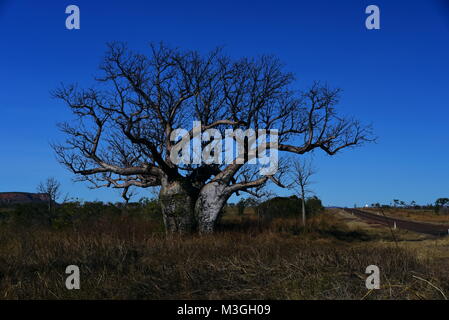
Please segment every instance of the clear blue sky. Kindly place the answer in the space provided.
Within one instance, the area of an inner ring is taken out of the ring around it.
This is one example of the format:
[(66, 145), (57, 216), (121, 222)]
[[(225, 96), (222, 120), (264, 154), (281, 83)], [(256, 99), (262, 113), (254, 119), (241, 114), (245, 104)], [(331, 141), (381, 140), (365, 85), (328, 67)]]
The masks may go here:
[[(422, 203), (433, 202), (436, 198), (449, 195), (449, 3), (444, 0), (390, 0), (352, 1), (346, 0), (278, 1), (88, 1), (84, 0), (62, 1), (0, 1), (0, 169), (0, 191), (34, 191), (38, 182), (49, 176), (56, 176), (62, 181), (64, 191), (86, 200), (118, 200), (118, 192), (111, 190), (89, 190), (86, 185), (71, 182), (73, 176), (58, 164), (49, 146), (49, 142), (62, 139), (55, 124), (71, 118), (65, 105), (51, 99), (49, 92), (61, 83), (79, 82), (82, 86), (91, 84), (108, 41), (127, 41), (132, 49), (144, 51), (148, 42), (162, 40), (175, 46), (206, 51), (225, 44), (227, 52), (235, 56), (252, 56), (264, 53), (275, 53), (286, 63), (288, 69), (296, 74), (300, 85), (304, 87), (314, 80), (321, 80), (343, 89), (342, 110), (366, 122), (373, 122), (379, 143), (342, 153), (332, 158), (316, 153), (315, 158), (318, 172), (313, 188), (327, 205), (351, 205), (377, 202), (388, 203), (394, 198)], [(381, 30), (368, 31), (365, 27), (365, 8), (371, 4), (379, 5), (381, 12)], [(81, 12), (81, 30), (66, 30), (65, 25), (65, 7), (70, 4), (79, 5)]]

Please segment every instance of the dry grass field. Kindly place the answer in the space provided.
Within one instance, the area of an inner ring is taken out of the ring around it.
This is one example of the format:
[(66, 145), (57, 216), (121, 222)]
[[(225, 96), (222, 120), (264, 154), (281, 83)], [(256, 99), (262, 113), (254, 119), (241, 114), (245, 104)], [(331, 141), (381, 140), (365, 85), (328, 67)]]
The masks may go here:
[(432, 210), (416, 209), (391, 208), (380, 209), (374, 208), (364, 208), (362, 209), (371, 212), (375, 212), (377, 213), (383, 210), (384, 214), (389, 217), (397, 218), (405, 220), (409, 220), (419, 222), (424, 222), (428, 223), (449, 225), (449, 215), (437, 214)]
[[(371, 225), (338, 210), (329, 210), (310, 219), (308, 229), (298, 228), (296, 219), (284, 219), (261, 223), (249, 209), (242, 218), (231, 212), (227, 214), (218, 233), (206, 236), (166, 236), (155, 222), (135, 219), (104, 220), (75, 229), (69, 228), (58, 230), (41, 227), (0, 226), (0, 299), (442, 299), (449, 294), (449, 242), (448, 238), (436, 239), (398, 230), (393, 238), (390, 229)], [(368, 291), (365, 286), (365, 268), (373, 263), (381, 269), (381, 290)], [(79, 266), (81, 273), (81, 290), (67, 290), (65, 286), (65, 267), (73, 264)]]

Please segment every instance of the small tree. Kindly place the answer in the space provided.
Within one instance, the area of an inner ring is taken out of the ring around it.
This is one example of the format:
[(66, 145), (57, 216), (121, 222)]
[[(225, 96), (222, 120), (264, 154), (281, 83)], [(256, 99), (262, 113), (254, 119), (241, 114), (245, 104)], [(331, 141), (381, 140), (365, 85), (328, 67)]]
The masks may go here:
[(442, 207), (443, 209), (448, 203), (449, 205), (449, 198), (440, 198), (435, 201), (435, 212), (438, 213)]
[(246, 206), (246, 200), (244, 199), (240, 199), (238, 203), (237, 204), (238, 214), (239, 216), (243, 216), (244, 215), (244, 211)]
[(293, 169), (292, 167), (293, 175), (293, 185), (296, 189), (301, 199), (302, 203), (302, 223), (304, 227), (306, 223), (306, 196), (312, 191), (308, 189), (311, 182), (312, 184), (311, 177), (316, 173), (310, 161), (305, 160), (303, 161), (296, 159), (293, 163)]
[(437, 205), (435, 206), (446, 206), (444, 205), (449, 204), (449, 198), (439, 198), (440, 199), (437, 199), (435, 204)]
[(60, 183), (54, 178), (51, 177), (42, 182), (40, 182), (37, 188), (37, 192), (44, 194), (47, 196), (49, 214), (50, 213), (52, 212), (53, 204), (57, 202), (56, 201), (61, 195), (60, 187)]

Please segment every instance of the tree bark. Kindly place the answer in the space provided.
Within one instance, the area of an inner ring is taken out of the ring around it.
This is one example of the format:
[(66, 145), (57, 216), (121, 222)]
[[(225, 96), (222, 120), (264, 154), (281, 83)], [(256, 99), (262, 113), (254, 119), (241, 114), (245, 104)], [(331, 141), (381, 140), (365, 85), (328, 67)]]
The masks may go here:
[(302, 224), (305, 228), (306, 224), (306, 209), (305, 194), (305, 190), (303, 186), (301, 186), (302, 205)]
[(218, 222), (221, 215), (220, 214), (230, 195), (225, 191), (225, 186), (216, 182), (212, 182), (205, 185), (201, 190), (198, 198), (195, 205), (195, 213), (197, 217), (198, 221), (198, 228), (200, 233), (203, 234), (213, 233), (215, 227)]
[(305, 226), (306, 224), (306, 213), (305, 200), (303, 196), (302, 201), (302, 225)]
[(182, 183), (183, 182), (176, 181), (174, 182), (163, 182), (162, 185), (159, 197), (161, 203), (163, 219), (165, 227), (167, 233), (194, 233), (197, 229), (197, 224), (194, 213), (195, 201), (197, 197), (192, 189)]

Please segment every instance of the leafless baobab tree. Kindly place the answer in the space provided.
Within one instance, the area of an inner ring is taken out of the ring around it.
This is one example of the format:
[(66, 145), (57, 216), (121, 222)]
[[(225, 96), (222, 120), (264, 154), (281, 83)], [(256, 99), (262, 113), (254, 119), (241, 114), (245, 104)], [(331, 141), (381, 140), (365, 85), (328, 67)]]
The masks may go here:
[[(123, 188), (125, 193), (132, 187), (147, 188), (160, 185), (160, 199), (167, 232), (212, 232), (223, 207), (232, 194), (240, 192), (255, 193), (269, 182), (281, 185), (281, 170), (271, 175), (260, 175), (249, 162), (247, 146), (242, 160), (224, 164), (175, 164), (169, 157), (176, 144), (171, 137), (176, 128), (192, 128), (192, 121), (201, 121), (201, 130), (216, 129), (221, 133), (228, 129), (278, 130), (279, 141), (276, 151), (301, 155), (318, 148), (332, 156), (343, 149), (360, 145), (373, 139), (369, 126), (363, 126), (357, 121), (336, 114), (340, 90), (314, 83), (308, 90), (301, 92), (296, 89), (293, 74), (283, 71), (283, 65), (274, 56), (234, 59), (227, 56), (219, 49), (203, 55), (195, 51), (185, 51), (168, 47), (163, 44), (152, 44), (147, 55), (132, 52), (124, 44), (114, 43), (109, 45), (95, 88), (81, 89), (74, 85), (62, 86), (53, 93), (67, 104), (75, 116), (70, 122), (60, 124), (60, 128), (66, 135), (66, 141), (53, 147), (60, 161), (81, 180), (92, 182), (93, 187)], [(273, 150), (272, 144), (268, 141), (266, 149)], [(202, 141), (206, 147), (211, 141)]]
[(37, 192), (44, 194), (47, 196), (48, 204), (48, 209), (50, 213), (51, 213), (53, 206), (53, 204), (55, 204), (57, 200), (60, 196), (61, 195), (60, 184), (55, 178), (49, 178), (39, 184), (37, 188)]
[(294, 159), (293, 163), (292, 168), (293, 187), (295, 188), (301, 199), (302, 205), (302, 225), (305, 226), (306, 224), (306, 197), (311, 191), (309, 188), (310, 184), (312, 183), (311, 178), (316, 172), (312, 164), (311, 160)]

